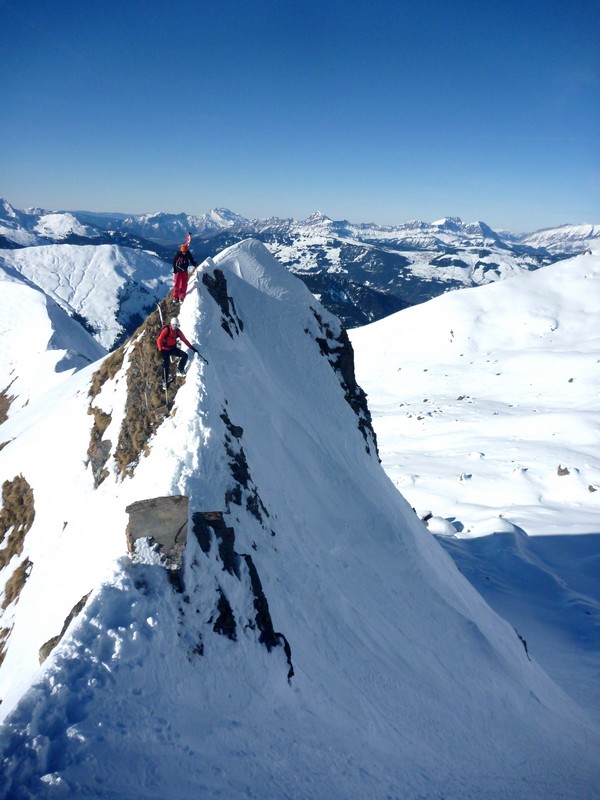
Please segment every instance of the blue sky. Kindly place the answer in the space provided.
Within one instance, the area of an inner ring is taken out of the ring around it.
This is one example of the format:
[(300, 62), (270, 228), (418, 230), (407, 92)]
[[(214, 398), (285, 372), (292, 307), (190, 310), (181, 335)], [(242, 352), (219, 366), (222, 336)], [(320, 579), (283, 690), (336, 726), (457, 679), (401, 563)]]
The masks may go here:
[(153, 2), (59, 0), (52, 4), (22, 0), (0, 0), (0, 41), (3, 69), (0, 136), (0, 194), (15, 206), (133, 212), (170, 211), (198, 214), (222, 206), (248, 217), (287, 216), (304, 218), (317, 209), (336, 219), (396, 224), (412, 219), (433, 220), (448, 214), (522, 232), (563, 223), (600, 223), (600, 0), (485, 2), (472, 0), (395, 2), (261, 0)]

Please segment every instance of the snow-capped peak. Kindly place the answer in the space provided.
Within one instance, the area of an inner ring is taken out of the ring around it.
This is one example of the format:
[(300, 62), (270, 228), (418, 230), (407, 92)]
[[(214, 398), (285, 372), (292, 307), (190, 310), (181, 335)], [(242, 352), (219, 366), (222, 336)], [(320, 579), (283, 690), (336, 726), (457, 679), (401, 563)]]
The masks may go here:
[(314, 225), (331, 223), (333, 221), (326, 215), (320, 211), (316, 211), (311, 214), (304, 220), (304, 224), (309, 225)]
[(460, 230), (463, 224), (461, 217), (445, 217), (438, 220), (432, 222), (431, 225), (437, 227), (442, 227), (447, 229), (456, 230)]
[(234, 225), (244, 224), (248, 221), (245, 218), (226, 208), (216, 208), (209, 211), (205, 218), (210, 220), (224, 228)]
[(73, 235), (89, 238), (99, 238), (98, 231), (86, 225), (81, 224), (77, 218), (69, 212), (59, 213), (45, 214), (39, 218), (33, 230), (41, 236), (58, 241)]
[(3, 198), (0, 198), (0, 218), (9, 219), (17, 219), (17, 214), (15, 210), (9, 202)]

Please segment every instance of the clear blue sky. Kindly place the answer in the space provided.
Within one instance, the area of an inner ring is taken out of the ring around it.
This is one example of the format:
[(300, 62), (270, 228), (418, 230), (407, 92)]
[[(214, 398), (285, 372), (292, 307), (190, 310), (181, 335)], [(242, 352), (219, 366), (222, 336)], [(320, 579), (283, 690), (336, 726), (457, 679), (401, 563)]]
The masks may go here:
[(522, 232), (563, 223), (600, 222), (600, 0), (501, 0), (393, 1), (195, 0), (132, 2), (125, 0), (0, 1), (1, 92), (0, 97), (0, 194), (15, 206), (133, 212), (180, 211), (197, 214), (222, 205), (248, 217), (285, 216), (303, 218), (317, 209), (334, 218), (390, 224), (452, 215)]

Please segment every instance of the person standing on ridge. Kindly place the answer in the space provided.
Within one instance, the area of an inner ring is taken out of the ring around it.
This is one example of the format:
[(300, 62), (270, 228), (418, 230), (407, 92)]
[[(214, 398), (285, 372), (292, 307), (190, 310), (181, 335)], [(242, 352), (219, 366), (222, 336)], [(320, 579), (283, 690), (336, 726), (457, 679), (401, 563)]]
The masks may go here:
[(163, 327), (157, 339), (157, 343), (158, 349), (163, 359), (163, 389), (166, 389), (169, 380), (170, 362), (171, 356), (175, 356), (179, 357), (177, 372), (177, 376), (184, 376), (188, 358), (188, 354), (178, 347), (178, 340), (180, 339), (192, 350), (198, 354), (197, 350), (187, 339), (179, 327), (179, 322), (178, 318), (174, 317), (170, 320), (170, 324)]
[(174, 284), (173, 291), (173, 300), (181, 302), (184, 300), (187, 290), (189, 275), (188, 271), (190, 265), (197, 267), (198, 265), (194, 257), (189, 248), (190, 234), (186, 237), (186, 243), (182, 244), (174, 256), (173, 261)]

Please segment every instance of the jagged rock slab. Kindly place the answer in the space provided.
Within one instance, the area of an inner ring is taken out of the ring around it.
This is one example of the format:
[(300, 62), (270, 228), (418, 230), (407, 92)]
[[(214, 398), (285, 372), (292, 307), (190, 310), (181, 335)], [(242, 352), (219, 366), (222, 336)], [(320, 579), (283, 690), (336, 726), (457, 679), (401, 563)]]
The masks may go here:
[(136, 540), (149, 537), (159, 546), (161, 554), (165, 557), (168, 567), (172, 569), (180, 569), (187, 538), (188, 514), (188, 498), (184, 496), (167, 496), (138, 501), (128, 506), (126, 510), (129, 515), (129, 521), (126, 531), (126, 535), (129, 552), (134, 553)]

